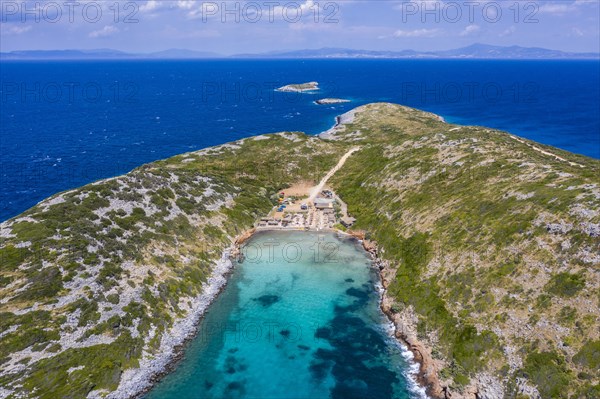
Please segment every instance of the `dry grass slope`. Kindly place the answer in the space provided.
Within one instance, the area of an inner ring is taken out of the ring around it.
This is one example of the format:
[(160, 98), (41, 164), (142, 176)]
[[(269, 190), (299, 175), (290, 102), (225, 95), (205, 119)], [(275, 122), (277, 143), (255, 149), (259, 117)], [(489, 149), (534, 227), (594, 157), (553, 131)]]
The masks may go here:
[(599, 398), (598, 348), (600, 336), (600, 162), (524, 140), (516, 140), (508, 134), (480, 127), (465, 127), (446, 124), (431, 114), (390, 104), (373, 104), (356, 111), (353, 121), (338, 129), (337, 139), (364, 146), (334, 178), (334, 186), (358, 221), (357, 228), (370, 232), (370, 238), (377, 240), (390, 264), (387, 274), (390, 294), (396, 301), (394, 308), (402, 320), (413, 320), (415, 335), (430, 346), (439, 365), (442, 384), (465, 396), (477, 390), (492, 397), (514, 397), (524, 392), (521, 397), (566, 398)]

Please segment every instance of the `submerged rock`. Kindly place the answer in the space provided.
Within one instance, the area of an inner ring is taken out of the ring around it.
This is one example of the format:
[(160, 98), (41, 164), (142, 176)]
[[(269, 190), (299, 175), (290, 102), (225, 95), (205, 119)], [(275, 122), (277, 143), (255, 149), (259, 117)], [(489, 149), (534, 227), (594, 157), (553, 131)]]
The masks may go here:
[(268, 307), (276, 303), (281, 299), (279, 296), (275, 295), (264, 295), (257, 298), (255, 298), (252, 300), (260, 302), (263, 307)]

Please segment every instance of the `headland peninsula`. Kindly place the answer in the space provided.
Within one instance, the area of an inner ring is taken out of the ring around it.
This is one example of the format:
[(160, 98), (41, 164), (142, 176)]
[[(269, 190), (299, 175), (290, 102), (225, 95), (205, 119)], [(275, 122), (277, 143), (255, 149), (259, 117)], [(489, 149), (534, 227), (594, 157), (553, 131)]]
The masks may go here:
[(359, 107), (340, 117), (336, 126), (318, 137), (293, 131), (257, 136), (147, 164), (128, 173), (54, 195), (1, 225), (0, 314), (0, 398), (129, 398), (144, 392), (175, 358), (185, 340), (193, 335), (203, 313), (226, 283), (227, 276), (251, 235), (261, 228), (334, 231), (355, 236), (372, 256), (384, 289), (380, 306), (394, 324), (394, 335), (410, 349), (420, 366), (418, 380), (433, 398), (595, 398), (599, 396), (600, 296), (600, 161), (553, 148), (489, 128), (448, 124), (433, 114), (395, 104), (377, 103)]

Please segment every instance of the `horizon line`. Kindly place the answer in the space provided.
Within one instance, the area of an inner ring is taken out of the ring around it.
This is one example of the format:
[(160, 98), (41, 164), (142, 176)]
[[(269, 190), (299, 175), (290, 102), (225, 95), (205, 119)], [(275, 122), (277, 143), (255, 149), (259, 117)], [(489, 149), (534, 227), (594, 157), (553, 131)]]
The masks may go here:
[[(518, 45), (500, 46), (481, 43), (474, 43), (467, 46), (445, 50), (432, 50), (426, 51), (410, 49), (394, 50), (371, 50), (335, 47), (306, 48), (294, 50), (273, 50), (256, 53), (249, 52), (245, 53), (223, 54), (211, 51), (193, 50), (182, 48), (171, 48), (143, 53), (136, 53), (110, 48), (80, 49), (22, 50), (15, 50), (0, 52), (0, 60), (6, 61), (45, 60), (100, 60), (104, 59), (117, 60), (145, 60), (159, 60), (172, 59), (176, 60), (219, 59), (414, 59), (432, 60), (441, 59), (477, 59), (522, 60), (556, 60), (579, 59), (595, 60), (600, 58), (600, 52), (577, 52), (549, 49), (541, 47), (523, 47)], [(501, 50), (505, 53), (485, 53), (486, 50)], [(463, 54), (457, 53), (451, 54), (462, 50), (472, 52)], [(511, 49), (519, 52), (510, 54)], [(542, 54), (534, 54), (538, 51), (545, 52)], [(302, 54), (306, 52), (314, 54)], [(523, 53), (528, 51), (532, 54)]]

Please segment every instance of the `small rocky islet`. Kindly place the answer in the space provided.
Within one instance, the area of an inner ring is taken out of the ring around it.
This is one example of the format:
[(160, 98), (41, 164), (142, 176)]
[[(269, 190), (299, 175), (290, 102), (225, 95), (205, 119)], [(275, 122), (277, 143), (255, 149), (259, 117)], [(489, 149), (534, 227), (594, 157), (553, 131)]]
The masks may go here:
[(315, 101), (316, 104), (319, 105), (329, 105), (333, 104), (348, 103), (352, 100), (333, 98), (326, 98), (324, 99), (320, 99)]
[(314, 92), (320, 90), (318, 82), (314, 81), (310, 82), (298, 84), (290, 84), (277, 88), (276, 91), (285, 92), (295, 92), (299, 93), (310, 92)]

